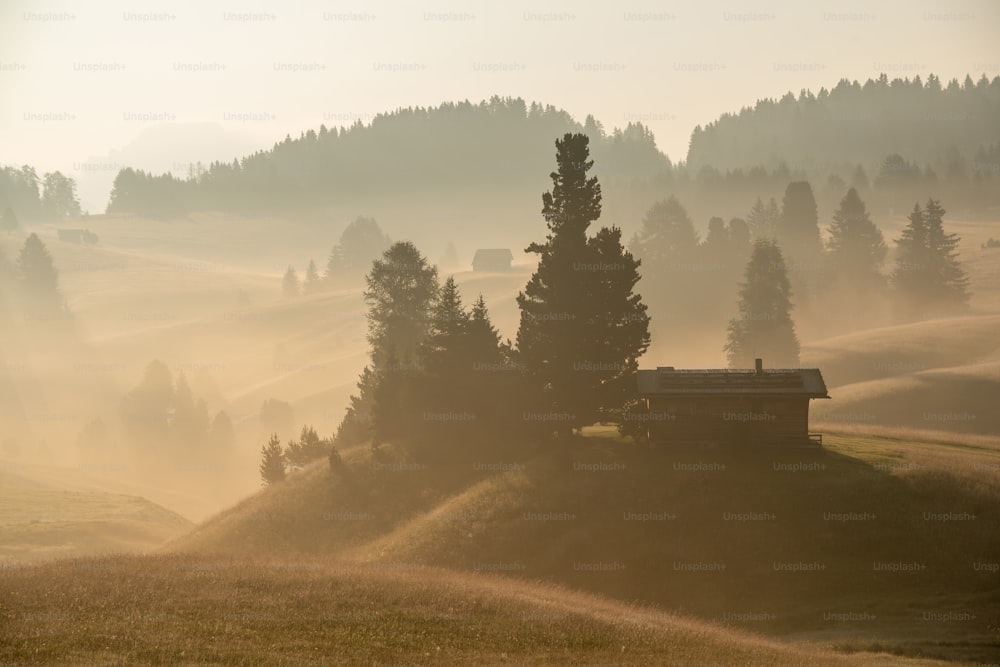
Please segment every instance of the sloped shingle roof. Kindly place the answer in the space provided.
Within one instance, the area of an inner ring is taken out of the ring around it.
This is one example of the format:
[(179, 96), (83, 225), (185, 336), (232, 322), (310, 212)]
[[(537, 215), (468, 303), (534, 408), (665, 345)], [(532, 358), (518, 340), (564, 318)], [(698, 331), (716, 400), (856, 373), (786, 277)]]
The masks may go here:
[(826, 386), (819, 369), (764, 369), (760, 374), (752, 369), (677, 369), (662, 367), (655, 370), (638, 370), (637, 375), (638, 390), (640, 395), (717, 395), (736, 394), (759, 395), (793, 395), (814, 398), (829, 398)]

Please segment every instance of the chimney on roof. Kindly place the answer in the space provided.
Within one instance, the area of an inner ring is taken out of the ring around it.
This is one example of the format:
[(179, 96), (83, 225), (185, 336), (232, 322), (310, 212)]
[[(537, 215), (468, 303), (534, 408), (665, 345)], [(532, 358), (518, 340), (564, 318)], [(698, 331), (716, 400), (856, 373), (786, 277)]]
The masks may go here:
[(755, 370), (757, 375), (763, 375), (763, 366), (761, 358), (755, 358)]

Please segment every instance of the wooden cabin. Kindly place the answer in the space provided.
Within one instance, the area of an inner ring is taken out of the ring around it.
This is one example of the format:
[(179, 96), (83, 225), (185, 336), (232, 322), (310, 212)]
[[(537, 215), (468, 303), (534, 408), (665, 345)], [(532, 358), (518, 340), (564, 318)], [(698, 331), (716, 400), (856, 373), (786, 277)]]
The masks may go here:
[(510, 271), (513, 258), (513, 253), (508, 249), (477, 249), (473, 259), (473, 271)]
[(808, 413), (810, 400), (830, 398), (819, 369), (764, 369), (762, 359), (756, 359), (755, 369), (678, 369), (667, 367), (637, 371), (638, 392), (645, 406), (629, 418), (645, 421), (645, 433), (651, 442), (666, 444), (706, 444), (815, 446), (821, 444), (821, 436), (809, 433)]

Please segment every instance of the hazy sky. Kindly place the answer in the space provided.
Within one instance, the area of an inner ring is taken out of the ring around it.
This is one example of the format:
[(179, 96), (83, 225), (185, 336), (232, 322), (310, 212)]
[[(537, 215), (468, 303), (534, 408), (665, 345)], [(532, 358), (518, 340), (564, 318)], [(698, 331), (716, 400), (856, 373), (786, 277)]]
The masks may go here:
[(82, 1), (59, 2), (3, 0), (0, 19), (0, 164), (34, 163), (42, 171), (60, 169), (81, 181), (85, 209), (103, 211), (107, 186), (121, 162), (182, 173), (185, 160), (228, 158), (311, 127), (349, 124), (383, 110), (465, 99), (476, 101), (493, 95), (518, 96), (564, 108), (581, 120), (590, 112), (609, 129), (639, 119), (651, 127), (661, 148), (675, 161), (683, 159), (692, 127), (762, 98), (834, 85), (841, 77), (863, 80), (884, 71), (891, 77), (936, 74), (943, 78), (1000, 74), (1000, 3), (994, 0), (789, 2), (524, 2), (340, 2)]

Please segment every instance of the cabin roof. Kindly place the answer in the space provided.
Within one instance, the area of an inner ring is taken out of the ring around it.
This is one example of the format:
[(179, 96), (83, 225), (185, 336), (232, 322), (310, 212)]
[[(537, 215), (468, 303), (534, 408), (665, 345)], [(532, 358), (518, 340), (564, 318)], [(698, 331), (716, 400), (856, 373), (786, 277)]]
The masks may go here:
[(513, 254), (509, 248), (495, 248), (491, 249), (477, 249), (474, 256), (473, 262), (486, 261), (505, 261), (509, 262), (513, 260)]
[(799, 396), (811, 398), (830, 398), (820, 370), (815, 368), (797, 369), (764, 369), (759, 372), (753, 369), (675, 369), (671, 367), (659, 367), (654, 370), (638, 370), (637, 375), (638, 391), (640, 395), (650, 396), (679, 395), (766, 395)]

